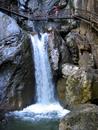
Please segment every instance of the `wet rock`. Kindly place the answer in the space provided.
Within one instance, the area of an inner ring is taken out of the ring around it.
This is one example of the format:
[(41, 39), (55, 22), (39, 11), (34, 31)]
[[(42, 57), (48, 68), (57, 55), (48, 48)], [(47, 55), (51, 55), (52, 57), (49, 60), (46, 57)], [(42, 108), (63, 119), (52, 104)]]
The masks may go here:
[(94, 68), (94, 59), (92, 54), (87, 52), (83, 52), (82, 56), (81, 54), (80, 57), (79, 62), (79, 66), (83, 68)]
[(59, 58), (59, 53), (57, 49), (53, 49), (51, 52), (51, 61), (52, 67), (54, 71), (57, 70), (58, 70), (58, 66)]
[[(56, 1), (50, 0), (45, 0), (47, 1), (41, 0), (42, 1), (38, 0), (39, 1), (35, 0), (35, 1), (30, 0), (29, 3), (29, 7), (32, 6), (32, 9), (35, 10), (37, 9), (37, 10), (40, 9), (42, 11), (47, 12), (52, 9), (50, 8), (54, 6), (53, 5), (59, 2), (59, 0), (54, 0)], [(35, 8), (36, 6), (36, 9)]]
[(52, 68), (53, 72), (53, 76), (54, 75), (58, 77), (59, 73), (61, 70), (62, 63), (63, 64), (68, 62), (71, 63), (70, 53), (69, 52), (67, 48), (67, 46), (65, 42), (60, 35), (61, 34), (56, 33), (58, 32), (53, 31), (49, 33), (49, 39), (48, 43), (49, 41), (48, 45), (49, 49), (48, 47), (50, 61)]
[[(6, 15), (0, 12), (0, 24), (1, 24), (0, 28), (2, 33), (0, 33), (0, 73), (1, 71), (0, 76), (0, 99), (2, 99), (6, 92), (5, 91), (5, 87), (3, 86), (7, 86), (7, 83), (10, 79), (11, 75), (13, 75), (13, 67), (11, 68), (10, 64), (9, 66), (11, 60), (12, 61), (13, 61), (13, 57), (17, 57), (15, 56), (19, 53), (20, 49), (21, 43), (18, 43), (19, 39), (19, 35), (21, 35), (21, 33), (20, 29), (14, 20)], [(10, 69), (7, 69), (6, 71), (4, 70), (3, 69), (5, 65), (6, 67)], [(9, 62), (7, 65), (6, 62)], [(15, 29), (14, 27), (15, 25)], [(12, 28), (13, 26), (13, 30)], [(9, 67), (10, 65), (10, 68)]]
[(76, 74), (79, 69), (80, 68), (76, 66), (71, 64), (65, 63), (67, 64), (63, 64), (62, 67), (62, 78), (59, 79), (57, 83), (57, 90), (60, 103), (64, 106), (65, 106), (66, 98), (66, 84), (68, 77), (70, 77), (72, 75)]
[[(94, 62), (95, 68), (98, 69), (98, 59), (97, 61), (98, 57), (98, 45), (94, 44), (93, 46), (92, 44), (92, 51)], [(96, 40), (98, 39), (96, 38), (95, 38)]]
[[(20, 30), (21, 31), (18, 25), (16, 24), (15, 20), (5, 14), (0, 12), (0, 29), (2, 33), (0, 33), (0, 41), (5, 39), (6, 38), (10, 37), (12, 34), (12, 37), (15, 33), (16, 35), (20, 34)], [(1, 42), (0, 44), (1, 46)]]
[(6, 117), (5, 119), (5, 114), (3, 110), (0, 110), (0, 124), (6, 124), (7, 122)]
[(77, 45), (75, 33), (71, 32), (73, 33), (69, 33), (66, 37), (66, 43), (68, 47), (68, 51), (69, 50), (72, 61), (72, 63), (77, 65), (79, 60), (79, 52), (78, 45)]
[(98, 70), (96, 69), (97, 70), (92, 70), (94, 71), (93, 74), (94, 74), (93, 79), (91, 91), (92, 91), (92, 97), (91, 102), (97, 105), (98, 105)]
[(46, 20), (44, 21), (45, 20), (39, 21), (31, 21), (29, 20), (27, 21), (23, 19), (21, 21), (21, 18), (18, 18), (18, 22), (20, 25), (21, 26), (27, 30), (32, 31), (32, 30), (38, 32), (40, 31), (41, 32), (45, 31), (45, 26), (49, 25), (47, 24), (49, 23), (56, 24), (54, 25), (59, 24), (61, 27), (61, 23), (62, 25), (63, 23), (62, 21), (64, 20), (48, 19), (48, 16), (52, 14), (53, 16), (54, 17), (55, 17), (55, 13), (54, 9), (53, 9), (55, 5), (62, 7), (59, 11), (59, 16), (60, 16), (66, 12), (65, 9), (68, 3), (68, 0), (63, 0), (65, 1), (59, 0), (34, 0), (35, 1), (31, 0), (18, 0), (18, 4), (20, 11), (20, 13), (26, 15), (24, 14), (28, 13), (26, 14), (32, 18), (34, 16), (38, 17), (38, 18), (42, 17), (41, 18), (43, 17)]
[(63, 77), (58, 80), (57, 85), (58, 96), (61, 104), (67, 108), (72, 109), (79, 104), (83, 104), (88, 102), (91, 103), (98, 104), (98, 86), (97, 88), (98, 84), (97, 81), (98, 77), (98, 73), (97, 70), (96, 70), (89, 68), (80, 68), (76, 66), (68, 64), (64, 64), (62, 69)]
[(7, 102), (3, 101), (2, 104), (0, 101), (0, 124), (5, 125), (8, 123), (8, 120), (6, 116), (6, 111), (7, 113), (10, 109), (11, 111), (11, 107)]
[[(97, 40), (97, 36), (93, 31), (93, 36), (89, 37), (91, 35), (91, 31), (90, 33), (88, 32), (85, 34), (78, 32), (74, 30), (65, 37), (66, 39), (67, 50), (70, 52), (70, 55), (72, 59), (72, 61), (69, 65), (69, 61), (67, 61), (67, 64), (62, 64), (62, 69), (61, 73), (62, 77), (59, 79), (58, 80), (57, 84), (58, 96), (60, 101), (63, 106), (65, 106), (69, 108), (73, 108), (71, 107), (76, 106), (79, 104), (82, 104), (88, 102), (92, 102), (97, 104), (97, 87), (97, 69), (96, 71), (97, 63), (97, 45), (93, 45), (98, 43), (94, 39), (96, 38)], [(84, 31), (82, 32), (86, 32), (87, 28), (85, 28), (87, 26), (85, 23)], [(80, 32), (82, 29), (83, 24), (80, 29)], [(76, 65), (78, 66), (75, 66)]]
[[(9, 105), (11, 109), (18, 109), (28, 105), (29, 103), (30, 105), (33, 100), (34, 94), (34, 76), (32, 72), (34, 71), (32, 57), (32, 51), (30, 46), (30, 40), (29, 36), (25, 33), (22, 32), (22, 31), (14, 20), (6, 15), (2, 13), (0, 13), (0, 24), (1, 24), (0, 28), (2, 33), (0, 33), (0, 103), (2, 104), (6, 101)], [(7, 109), (6, 107), (3, 109)], [(28, 94), (27, 92), (28, 90)]]
[(71, 107), (72, 105), (72, 107), (78, 105), (78, 104), (82, 104), (90, 101), (88, 100), (91, 100), (92, 96), (91, 94), (92, 80), (93, 82), (92, 78), (93, 78), (91, 73), (87, 72), (84, 71), (86, 70), (82, 70), (80, 69), (74, 74), (69, 74), (71, 75), (67, 78), (66, 85), (66, 95), (65, 93), (66, 97), (66, 104)]
[(57, 92), (59, 101), (62, 106), (65, 106), (65, 99), (66, 85), (66, 78), (60, 78), (57, 83)]
[(67, 64), (63, 64), (62, 67), (62, 71), (63, 77), (70, 76), (70, 75), (74, 75), (77, 71), (79, 68), (79, 67), (72, 64), (65, 63)]
[[(79, 105), (77, 104), (82, 104), (88, 102), (89, 102), (93, 99), (94, 95), (93, 93), (93, 97), (92, 94), (93, 92), (94, 94), (94, 90), (92, 91), (93, 86), (97, 86), (95, 85), (96, 83), (94, 79), (95, 75), (94, 77), (95, 72), (89, 69), (87, 71), (87, 68), (83, 69), (84, 68), (80, 68), (77, 66), (69, 64), (65, 64), (63, 65), (62, 66), (62, 72), (63, 76), (62, 78), (58, 80), (57, 86), (58, 94), (59, 99), (62, 105), (69, 108), (74, 108), (72, 107)], [(94, 83), (94, 85), (91, 84)], [(96, 93), (95, 96), (96, 98)]]
[(88, 104), (84, 104), (86, 105), (81, 105), (76, 108), (71, 112), (64, 117), (60, 122), (59, 126), (59, 130), (97, 130), (98, 126), (98, 107), (94, 105)]

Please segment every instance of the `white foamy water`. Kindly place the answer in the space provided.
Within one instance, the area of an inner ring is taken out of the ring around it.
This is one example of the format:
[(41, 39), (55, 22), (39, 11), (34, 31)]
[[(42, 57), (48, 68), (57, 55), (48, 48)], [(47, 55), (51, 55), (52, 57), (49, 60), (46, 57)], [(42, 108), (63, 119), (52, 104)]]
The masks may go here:
[(79, 1), (75, 0), (74, 1), (74, 7), (77, 8), (78, 8), (77, 3)]
[(47, 47), (48, 36), (45, 32), (45, 34), (41, 35), (41, 39), (38, 38), (38, 35), (32, 36), (31, 37), (33, 51), (34, 56), (35, 72), (36, 88), (36, 97), (37, 103), (42, 103), (44, 104), (51, 103), (55, 102), (54, 93), (54, 87), (53, 83), (52, 78), (51, 70), (48, 58)]
[(16, 111), (9, 114), (16, 116), (14, 117), (19, 118), (23, 120), (38, 121), (42, 119), (58, 119), (62, 117), (68, 113), (69, 113), (69, 110), (66, 110), (61, 107), (58, 103), (54, 104), (46, 104), (48, 105), (36, 104), (32, 105), (26, 108), (21, 111)]
[(44, 33), (46, 34), (41, 34), (41, 39), (38, 38), (38, 35), (32, 36), (31, 34), (32, 48), (32, 53), (34, 57), (35, 71), (36, 89), (36, 104), (29, 106), (21, 111), (16, 111), (10, 114), (17, 116), (15, 117), (21, 118), (25, 120), (34, 120), (32, 121), (43, 119), (56, 119), (61, 117), (69, 113), (69, 110), (66, 110), (61, 107), (59, 103), (55, 98), (54, 91), (54, 87), (55, 89), (53, 82), (52, 76), (51, 69), (49, 62), (47, 49), (48, 39), (48, 34)]

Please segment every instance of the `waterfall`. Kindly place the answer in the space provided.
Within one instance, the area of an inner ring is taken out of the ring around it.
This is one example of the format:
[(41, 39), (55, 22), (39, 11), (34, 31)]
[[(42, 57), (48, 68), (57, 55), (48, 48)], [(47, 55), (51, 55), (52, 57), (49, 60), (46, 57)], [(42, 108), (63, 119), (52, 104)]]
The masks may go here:
[(23, 109), (24, 110), (20, 111), (11, 112), (10, 115), (14, 115), (14, 117), (18, 117), (24, 120), (29, 120), (36, 121), (36, 120), (38, 121), (42, 119), (55, 119), (60, 118), (70, 112), (68, 111), (70, 110), (63, 109), (60, 105), (58, 101), (56, 101), (54, 94), (54, 86), (52, 78), (51, 68), (49, 62), (47, 49), (48, 39), (48, 34), (46, 33), (42, 34), (41, 35), (41, 39), (38, 38), (38, 35), (33, 35), (35, 36), (30, 35), (32, 43), (32, 56), (34, 60), (35, 67), (35, 71), (36, 87), (36, 103)]
[(75, 0), (74, 1), (74, 7), (77, 8), (78, 8), (77, 3), (79, 1)]
[(31, 35), (32, 46), (33, 50), (32, 48), (34, 56), (35, 70), (36, 88), (36, 93), (37, 103), (42, 103), (44, 104), (51, 103), (55, 102), (54, 93), (54, 87), (52, 79), (52, 76), (50, 66), (48, 56), (46, 45), (48, 44), (48, 36), (46, 33), (41, 35), (41, 39), (38, 38), (38, 35), (33, 36)]

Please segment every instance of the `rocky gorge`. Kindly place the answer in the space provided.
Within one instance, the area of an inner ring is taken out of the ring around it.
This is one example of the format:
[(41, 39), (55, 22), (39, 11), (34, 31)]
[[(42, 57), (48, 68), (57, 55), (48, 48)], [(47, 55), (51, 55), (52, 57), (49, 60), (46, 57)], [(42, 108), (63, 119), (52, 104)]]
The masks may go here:
[[(13, 15), (11, 17), (4, 13), (0, 12), (0, 31), (1, 29), (0, 38), (0, 109), (1, 113), (8, 111), (16, 110), (21, 109), (35, 102), (35, 91), (34, 62), (32, 58), (31, 46), (30, 41), (29, 33), (33, 34), (38, 33), (42, 33), (47, 31), (49, 34), (48, 52), (54, 80), (56, 88), (56, 95), (58, 95), (58, 99), (61, 105), (66, 108), (72, 111), (60, 121), (59, 130), (98, 130), (98, 111), (97, 107), (98, 103), (98, 60), (97, 62), (98, 54), (98, 44), (97, 46), (98, 38), (98, 32), (88, 23), (84, 21), (78, 19), (74, 19), (41, 21), (33, 21), (23, 19), (19, 17), (19, 19)], [(45, 14), (51, 12), (53, 6), (59, 4), (63, 5), (64, 3), (64, 8), (60, 10), (60, 14), (64, 14), (65, 10), (70, 8), (73, 10), (76, 8), (78, 8), (92, 12), (97, 13), (98, 0), (72, 0), (74, 1), (68, 0), (24, 0), (18, 0), (13, 2), (19, 9), (20, 13), (24, 13), (28, 10), (35, 15), (39, 15), (44, 12)], [(76, 14), (81, 12), (75, 11)], [(2, 113), (0, 117), (2, 120)]]

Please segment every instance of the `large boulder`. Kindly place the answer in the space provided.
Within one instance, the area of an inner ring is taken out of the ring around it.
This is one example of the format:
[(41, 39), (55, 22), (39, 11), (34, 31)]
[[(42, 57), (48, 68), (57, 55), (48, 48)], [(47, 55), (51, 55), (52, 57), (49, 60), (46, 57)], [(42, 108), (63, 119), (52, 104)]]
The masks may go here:
[(93, 103), (98, 104), (98, 87), (97, 87), (98, 85), (97, 81), (98, 75), (98, 70), (96, 70), (88, 68), (80, 68), (77, 66), (69, 64), (66, 64), (62, 65), (62, 71), (63, 77), (59, 79), (57, 83), (57, 87), (58, 97), (61, 104), (66, 108), (72, 109), (79, 104), (84, 104), (88, 102), (89, 102)]
[(66, 94), (65, 92), (66, 98), (66, 102), (65, 100), (66, 105), (70, 107), (70, 108), (79, 104), (82, 104), (90, 101), (92, 97), (91, 93), (92, 93), (91, 91), (93, 75), (89, 72), (84, 71), (86, 70), (78, 69), (75, 74), (69, 74), (71, 75), (67, 78), (66, 85)]
[[(30, 105), (33, 101), (34, 93), (34, 75), (33, 71), (34, 71), (32, 59), (32, 53), (29, 37), (25, 32), (24, 34), (15, 21), (15, 20), (8, 16), (0, 12), (0, 31), (1, 29), (0, 38), (0, 105), (1, 107), (3, 103), (4, 104), (2, 109), (18, 109), (28, 105), (29, 103)], [(7, 102), (7, 106), (6, 108), (6, 104)]]
[(62, 105), (64, 105), (66, 101), (66, 83), (69, 76), (70, 78), (71, 73), (73, 76), (79, 69), (80, 68), (76, 66), (71, 64), (65, 63), (67, 64), (63, 64), (62, 67), (62, 73), (63, 77), (58, 80), (57, 85), (57, 89), (59, 100)]
[(78, 107), (74, 110), (65, 116), (60, 122), (59, 126), (59, 130), (98, 130), (98, 106), (93, 105), (89, 104), (84, 104), (86, 105), (82, 105)]

